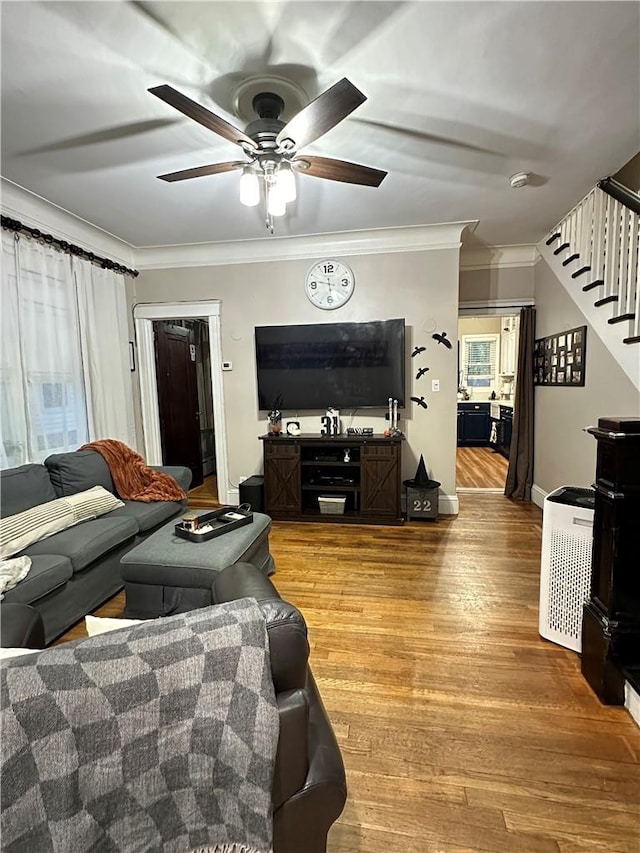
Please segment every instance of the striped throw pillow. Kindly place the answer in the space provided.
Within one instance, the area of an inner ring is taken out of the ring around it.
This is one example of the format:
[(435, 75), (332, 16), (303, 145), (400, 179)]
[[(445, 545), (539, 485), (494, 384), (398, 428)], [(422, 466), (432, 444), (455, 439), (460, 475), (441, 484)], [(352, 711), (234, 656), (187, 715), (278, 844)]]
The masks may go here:
[(102, 515), (125, 504), (101, 486), (97, 486), (89, 490), (41, 504), (17, 514), (0, 519), (0, 560), (9, 557), (23, 550), (31, 544), (46, 538), (79, 522)]
[(124, 503), (102, 486), (96, 486), (88, 490), (67, 496), (63, 499), (71, 506), (76, 522), (100, 516), (124, 505)]

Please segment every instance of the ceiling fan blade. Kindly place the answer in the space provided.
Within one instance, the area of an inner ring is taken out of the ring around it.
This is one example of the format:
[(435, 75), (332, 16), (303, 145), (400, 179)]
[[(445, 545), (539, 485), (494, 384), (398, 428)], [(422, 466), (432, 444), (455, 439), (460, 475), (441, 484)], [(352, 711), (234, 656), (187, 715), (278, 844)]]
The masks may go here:
[(346, 161), (321, 157), (305, 155), (292, 162), (294, 168), (304, 174), (325, 179), (344, 182), (354, 184), (378, 187), (388, 173), (384, 171)]
[(247, 135), (242, 131), (204, 107), (168, 85), (161, 85), (148, 89), (148, 91), (185, 115), (226, 139), (237, 144), (245, 144), (256, 150), (258, 145)]
[(301, 148), (309, 144), (321, 136), (345, 118), (366, 100), (366, 96), (347, 79), (343, 78), (311, 102), (292, 118), (279, 133), (275, 140), (281, 148), (290, 151)]
[(194, 178), (218, 174), (242, 168), (248, 164), (241, 162), (230, 161), (220, 163), (207, 165), (179, 171), (158, 176), (159, 179), (169, 182), (179, 181)]

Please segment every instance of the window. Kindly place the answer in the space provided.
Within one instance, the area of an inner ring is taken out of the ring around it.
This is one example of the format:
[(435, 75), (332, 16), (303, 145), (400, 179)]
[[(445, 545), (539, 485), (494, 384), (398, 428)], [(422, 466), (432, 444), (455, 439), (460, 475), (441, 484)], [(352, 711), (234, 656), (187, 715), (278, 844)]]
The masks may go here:
[(499, 336), (491, 334), (483, 335), (462, 335), (462, 341), (463, 363), (462, 367), (463, 385), (467, 387), (489, 388), (494, 385), (497, 374)]
[(78, 316), (69, 256), (37, 243), (24, 240), (18, 245), (12, 235), (3, 234), (1, 346), (0, 355), (0, 411), (2, 434), (0, 445), (0, 468), (41, 461), (52, 453), (73, 450), (88, 440), (87, 416), (81, 358)]

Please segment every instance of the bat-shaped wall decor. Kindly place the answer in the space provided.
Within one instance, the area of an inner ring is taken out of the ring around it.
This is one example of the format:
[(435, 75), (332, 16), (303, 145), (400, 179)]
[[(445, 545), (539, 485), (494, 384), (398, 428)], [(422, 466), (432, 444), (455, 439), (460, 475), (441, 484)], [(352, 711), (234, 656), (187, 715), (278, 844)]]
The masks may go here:
[(452, 349), (452, 345), (451, 341), (447, 338), (447, 334), (444, 330), (442, 333), (436, 333), (432, 335), (432, 338), (438, 342), (444, 344), (448, 349)]
[(424, 351), (426, 350), (426, 346), (416, 346), (411, 354), (412, 358)]
[(421, 367), (418, 371), (416, 375), (416, 380), (422, 377), (425, 373), (429, 371), (431, 369), (428, 367)]
[(427, 410), (428, 406), (425, 400), (424, 396), (418, 397), (412, 396), (410, 399), (416, 403), (423, 408)]

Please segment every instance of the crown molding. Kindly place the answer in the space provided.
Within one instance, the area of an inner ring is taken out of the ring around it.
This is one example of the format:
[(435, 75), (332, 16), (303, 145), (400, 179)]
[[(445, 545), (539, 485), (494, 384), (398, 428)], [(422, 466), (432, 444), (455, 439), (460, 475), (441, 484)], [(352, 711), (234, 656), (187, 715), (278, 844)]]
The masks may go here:
[(28, 225), (50, 233), (59, 238), (78, 244), (94, 253), (104, 255), (129, 267), (135, 267), (135, 250), (133, 246), (62, 208), (12, 182), (5, 178), (1, 178), (0, 186), (2, 210), (4, 215), (14, 218)]
[(329, 251), (346, 256), (351, 255), (452, 249), (460, 249), (460, 270), (472, 270), (534, 266), (540, 257), (534, 244), (524, 244), (465, 250), (461, 245), (462, 232), (472, 233), (478, 225), (478, 220), (319, 234), (294, 237), (276, 237), (213, 243), (183, 244), (137, 247), (5, 178), (0, 178), (1, 196), (3, 212), (30, 225), (53, 233), (59, 238), (80, 243), (89, 250), (106, 255), (138, 270), (251, 263), (315, 258)]
[(460, 271), (502, 268), (533, 267), (539, 258), (536, 244), (514, 244), (516, 245), (495, 246), (478, 249), (461, 250), (460, 259)]
[(310, 259), (330, 253), (343, 256), (366, 254), (421, 251), (444, 249), (460, 249), (462, 230), (475, 227), (477, 221), (329, 233), (296, 237), (277, 237), (219, 243), (210, 243), (137, 248), (135, 255), (138, 270), (254, 263), (285, 260)]

